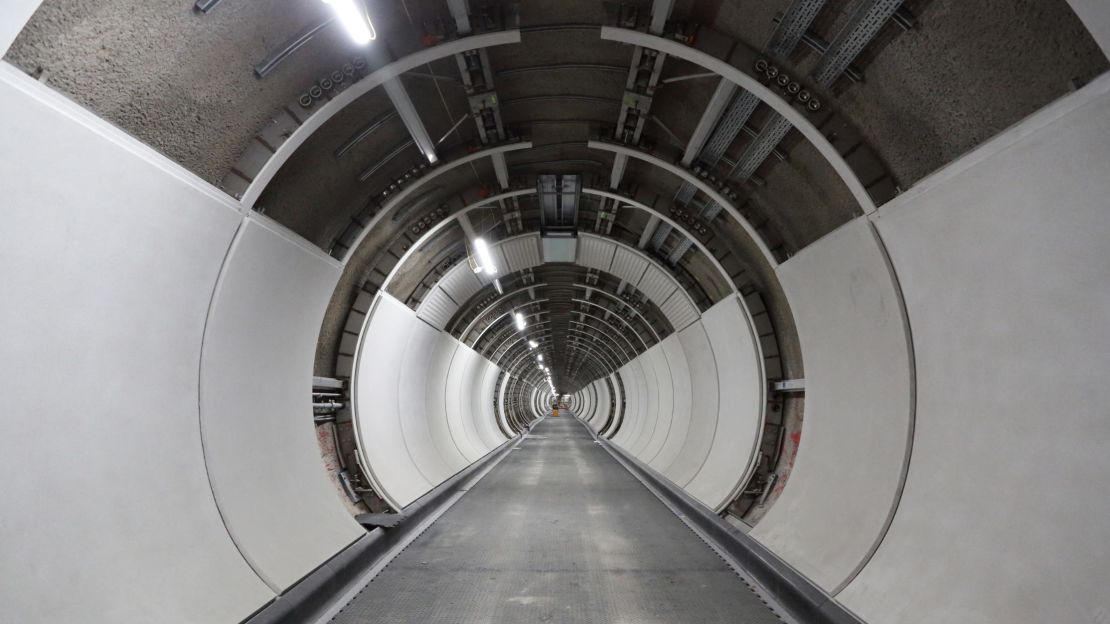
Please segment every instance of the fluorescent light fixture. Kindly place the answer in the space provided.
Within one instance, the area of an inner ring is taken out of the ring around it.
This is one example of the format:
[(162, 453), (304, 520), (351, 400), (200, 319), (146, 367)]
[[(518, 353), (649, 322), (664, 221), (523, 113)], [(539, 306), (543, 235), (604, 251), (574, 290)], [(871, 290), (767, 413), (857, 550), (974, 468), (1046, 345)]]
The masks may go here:
[(523, 331), (527, 327), (523, 314), (519, 312), (515, 312), (514, 315), (515, 324), (518, 331)]
[(495, 279), (494, 281), (494, 285), (495, 289), (499, 295), (503, 295), (504, 291), (499, 279)]
[(365, 45), (376, 38), (376, 32), (366, 12), (362, 0), (323, 0), (324, 3), (330, 5), (354, 42), (359, 45)]
[(534, 349), (538, 347), (538, 343), (534, 340), (530, 340), (529, 339), (528, 344), (530, 348)]
[(487, 243), (480, 237), (473, 239), (472, 244), (479, 263), (479, 269), (475, 272), (480, 272), (484, 271), (488, 274), (493, 275), (497, 273), (497, 269), (495, 265)]
[(543, 360), (544, 359), (542, 354), (541, 354), (537, 356), (537, 361), (542, 362)]

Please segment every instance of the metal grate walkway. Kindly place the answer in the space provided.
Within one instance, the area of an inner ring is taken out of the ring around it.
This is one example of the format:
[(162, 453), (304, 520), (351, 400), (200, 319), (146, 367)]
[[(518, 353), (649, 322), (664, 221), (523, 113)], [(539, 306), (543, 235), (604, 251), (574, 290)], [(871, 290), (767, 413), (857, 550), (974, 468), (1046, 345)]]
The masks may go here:
[(457, 624), (535, 622), (582, 623), (779, 623), (778, 619), (722, 560), (598, 444), (573, 417), (544, 419), (510, 454), (391, 563), (332, 621), (338, 624), (398, 623)]

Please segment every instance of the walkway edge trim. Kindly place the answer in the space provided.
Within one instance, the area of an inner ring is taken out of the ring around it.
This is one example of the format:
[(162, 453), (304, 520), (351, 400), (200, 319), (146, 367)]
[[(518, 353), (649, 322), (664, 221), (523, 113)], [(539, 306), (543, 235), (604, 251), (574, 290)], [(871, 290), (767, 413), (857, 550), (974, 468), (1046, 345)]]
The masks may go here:
[(644, 464), (610, 441), (597, 436), (589, 426), (579, 421), (593, 436), (598, 444), (608, 452), (714, 550), (779, 614), (803, 624), (866, 624), (823, 590), (750, 536), (743, 533), (653, 469)]
[(405, 517), (397, 527), (389, 529), (375, 528), (324, 563), (246, 620), (242, 624), (323, 624), (329, 621), (375, 578), (390, 562), (423, 533), (523, 441), (523, 433), (506, 442), (401, 510)]

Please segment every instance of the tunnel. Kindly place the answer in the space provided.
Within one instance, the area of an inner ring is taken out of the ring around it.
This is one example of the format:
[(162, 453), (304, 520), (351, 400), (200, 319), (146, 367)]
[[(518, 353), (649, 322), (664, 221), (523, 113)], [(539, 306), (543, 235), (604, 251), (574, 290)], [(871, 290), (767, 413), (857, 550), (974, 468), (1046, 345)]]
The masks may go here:
[(0, 621), (24, 624), (581, 623), (1110, 624), (1110, 6), (1103, 0), (626, 0), (0, 0), (0, 309), (3, 421), (0, 455)]

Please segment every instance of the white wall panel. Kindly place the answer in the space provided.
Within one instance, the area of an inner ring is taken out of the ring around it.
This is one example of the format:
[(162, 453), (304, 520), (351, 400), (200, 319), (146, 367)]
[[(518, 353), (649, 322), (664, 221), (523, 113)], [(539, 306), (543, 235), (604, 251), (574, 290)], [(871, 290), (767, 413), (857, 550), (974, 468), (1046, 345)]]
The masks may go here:
[(634, 285), (650, 299), (658, 305), (660, 305), (668, 299), (674, 291), (678, 288), (677, 283), (671, 275), (665, 272), (655, 265), (649, 265), (643, 274), (639, 282)]
[(624, 447), (629, 439), (633, 436), (636, 428), (642, 424), (643, 419), (639, 412), (639, 405), (641, 401), (641, 383), (642, 375), (638, 357), (619, 369), (619, 373), (624, 383), (625, 395), (625, 412), (619, 426), (615, 428), (615, 434), (611, 436), (613, 442)]
[(426, 412), (433, 443), (451, 470), (451, 475), (469, 465), (470, 461), (466, 452), (460, 447), (452, 433), (452, 428), (448, 420), (448, 375), (452, 368), (455, 353), (458, 347), (458, 341), (448, 334), (437, 331), (437, 340), (432, 352), (426, 380)]
[[(649, 464), (661, 450), (671, 433), (675, 410), (676, 386), (684, 385), (688, 388), (689, 381), (684, 359), (681, 353), (681, 346), (675, 333), (661, 341), (654, 362), (658, 384), (657, 406), (655, 426), (650, 434), (645, 437), (640, 455), (645, 463)], [(678, 369), (672, 366), (673, 357), (680, 358)], [(685, 409), (688, 411), (688, 403)]]
[(381, 295), (363, 331), (358, 357), (355, 410), (363, 459), (381, 493), (394, 507), (404, 507), (507, 440), (496, 423), (498, 416), (494, 408), (494, 391), (500, 369), (449, 335), (428, 325), (395, 298)]
[(691, 422), (692, 382), (690, 369), (681, 334), (673, 334), (662, 342), (670, 371), (672, 392), (672, 412), (669, 429), (659, 440), (657, 453), (651, 454), (651, 446), (647, 452), (651, 455), (647, 463), (660, 472), (672, 464), (684, 446)]
[(577, 264), (587, 267), (609, 272), (611, 267), (616, 245), (611, 242), (600, 237), (581, 233), (579, 242)]
[(37, 9), (43, 0), (5, 0), (0, 6), (0, 57), (4, 56), (12, 43)]
[(536, 266), (542, 263), (540, 252), (540, 236), (535, 234), (530, 234), (502, 241), (494, 245), (504, 256), (509, 268), (505, 273), (513, 272)]
[(486, 359), (479, 356), (475, 368), (478, 372), (475, 381), (477, 391), (474, 395), (474, 413), (476, 421), (476, 427), (487, 452), (496, 448), (507, 440), (497, 425), (497, 415), (494, 409), (494, 400), (497, 380), (500, 374), (500, 369)]
[[(429, 484), (438, 484), (457, 472), (464, 461), (449, 440), (445, 440), (447, 456), (437, 444), (432, 419), (440, 421), (445, 429), (446, 425), (440, 413), (434, 413), (427, 399), (428, 384), (438, 381), (442, 384), (445, 380), (441, 373), (445, 370), (445, 366), (437, 366), (433, 359), (437, 352), (436, 347), (445, 335), (418, 319), (409, 311), (411, 330), (407, 347), (399, 360), (398, 403), (398, 412), (405, 445), (414, 464)], [(381, 294), (383, 298), (393, 299), (389, 295)], [(394, 300), (395, 305), (401, 305), (399, 301)]]
[(461, 305), (465, 303), (485, 285), (473, 271), (467, 262), (460, 262), (450, 269), (438, 282), (437, 286), (442, 289), (456, 302)]
[(509, 383), (513, 380), (512, 376), (506, 374), (502, 379), (499, 385), (498, 392), (498, 417), (500, 424), (504, 431), (513, 431), (509, 423), (508, 416), (507, 403), (510, 398), (507, 394)]
[(637, 430), (635, 437), (630, 439), (627, 448), (633, 455), (646, 462), (647, 458), (643, 453), (657, 428), (667, 428), (671, 409), (669, 369), (666, 365), (662, 344), (656, 344), (638, 358), (642, 366), (644, 383), (642, 392), (641, 425)]
[[(200, 436), (198, 402), (200, 350), (209, 303), (222, 264), (241, 217), (228, 198), (154, 152), (11, 67), (0, 63), (0, 187), (4, 191), (0, 236), (0, 323), (0, 413), (0, 471), (4, 476), (0, 501), (0, 606), (5, 622), (149, 623), (153, 612), (165, 621), (197, 624), (240, 621), (275, 595), (241, 557), (222, 524), (209, 487)], [(28, 392), (47, 383), (49, 392)]]
[(638, 253), (622, 246), (617, 246), (614, 256), (613, 262), (610, 269), (610, 273), (633, 284), (637, 284), (644, 274), (648, 266), (648, 262), (646, 258)]
[(427, 293), (417, 308), (417, 316), (437, 329), (444, 329), (447, 324), (458, 309), (459, 305), (449, 294), (439, 287), (435, 287)]
[(589, 385), (589, 393), (588, 398), (589, 400), (588, 411), (591, 418), (596, 414), (598, 402), (597, 401), (598, 393), (596, 380)]
[(646, 402), (646, 387), (642, 358), (638, 357), (621, 369), (622, 376), (625, 380), (628, 403), (628, 408), (623, 422), (613, 441), (627, 449), (635, 439), (639, 432), (643, 428), (646, 418), (644, 411)]
[(599, 382), (596, 380), (590, 383), (588, 387), (590, 393), (591, 403), (588, 411), (583, 417), (586, 422), (588, 422), (597, 416), (598, 410), (598, 386)]
[(312, 369), (320, 323), (340, 273), (337, 263), (309, 244), (255, 217), (243, 224), (227, 260), (208, 316), (202, 353), (200, 389), (201, 427), (210, 482), (226, 526), (245, 558), (274, 589), (284, 590), (365, 533), (342, 505), (325, 474), (311, 416)]
[(717, 369), (719, 394), (717, 428), (709, 454), (700, 470), (686, 486), (688, 492), (711, 508), (718, 509), (724, 506), (747, 479), (753, 467), (763, 426), (765, 403), (765, 380), (762, 367), (762, 360), (751, 325), (736, 296), (730, 296), (717, 303), (703, 314), (702, 321), (712, 346)]
[(709, 453), (716, 432), (719, 409), (719, 394), (718, 373), (712, 347), (702, 323), (698, 322), (678, 334), (687, 360), (690, 380), (690, 413), (688, 430), (679, 451), (667, 464), (665, 458), (660, 458), (661, 471), (676, 484), (686, 486), (702, 466)]
[(625, 448), (630, 450), (631, 445), (635, 443), (641, 433), (649, 424), (649, 399), (648, 395), (649, 385), (654, 385), (654, 370), (646, 367), (644, 358), (637, 358), (632, 361), (629, 372), (633, 382), (630, 394), (634, 399), (633, 408), (622, 428)]
[(890, 530), (871, 562), (839, 598), (869, 621), (902, 624), (939, 621), (985, 623), (1099, 622), (1110, 617), (1110, 523), (1110, 435), (1108, 371), (1110, 367), (1110, 210), (1106, 210), (1110, 189), (1110, 75), (1106, 75), (1004, 133), (884, 206), (876, 221), (901, 284), (913, 334), (917, 377), (917, 404), (913, 454), (903, 496)]
[(683, 289), (678, 288), (664, 301), (660, 305), (660, 310), (676, 330), (680, 331), (696, 321), (700, 316), (700, 312)]
[(614, 394), (614, 408), (613, 419), (607, 428), (601, 431), (606, 433), (611, 436), (611, 432), (619, 426), (624, 417), (626, 394), (627, 390), (622, 385), (622, 379), (619, 374), (615, 372), (610, 377)]
[(1102, 0), (1068, 0), (1068, 3), (1081, 20), (1096, 42), (1101, 46), (1103, 53), (1110, 57), (1110, 4)]
[(874, 551), (896, 505), (909, 455), (909, 442), (912, 431), (912, 371), (908, 335), (896, 280), (888, 267), (886, 256), (867, 219), (856, 219), (807, 248), (778, 267), (778, 273), (793, 312), (805, 360), (806, 384), (806, 417), (797, 457), (783, 494), (750, 534), (828, 591), (838, 589)]
[[(367, 323), (362, 330), (357, 365), (352, 385), (359, 449), (369, 475), (377, 489), (396, 508), (404, 507), (431, 488), (433, 484), (425, 478), (409, 449), (403, 429), (402, 420), (415, 420), (424, 414), (400, 411), (401, 374), (414, 332), (421, 323), (403, 303), (385, 294), (376, 300)], [(412, 388), (407, 381), (404, 389)]]
[(533, 411), (535, 419), (542, 418), (545, 414), (540, 408), (539, 402), (540, 400), (540, 395), (539, 390), (533, 389), (531, 395), (531, 407)]
[(473, 423), (471, 394), (473, 390), (473, 375), (470, 369), (475, 360), (480, 357), (477, 353), (465, 346), (457, 342), (446, 377), (445, 394), (446, 417), (452, 439), (467, 460), (468, 465), (484, 456), (484, 449)]
[(608, 384), (603, 380), (598, 380), (598, 406), (595, 411), (595, 415), (590, 424), (592, 428), (596, 431), (600, 430), (609, 419), (612, 414), (612, 393)]

